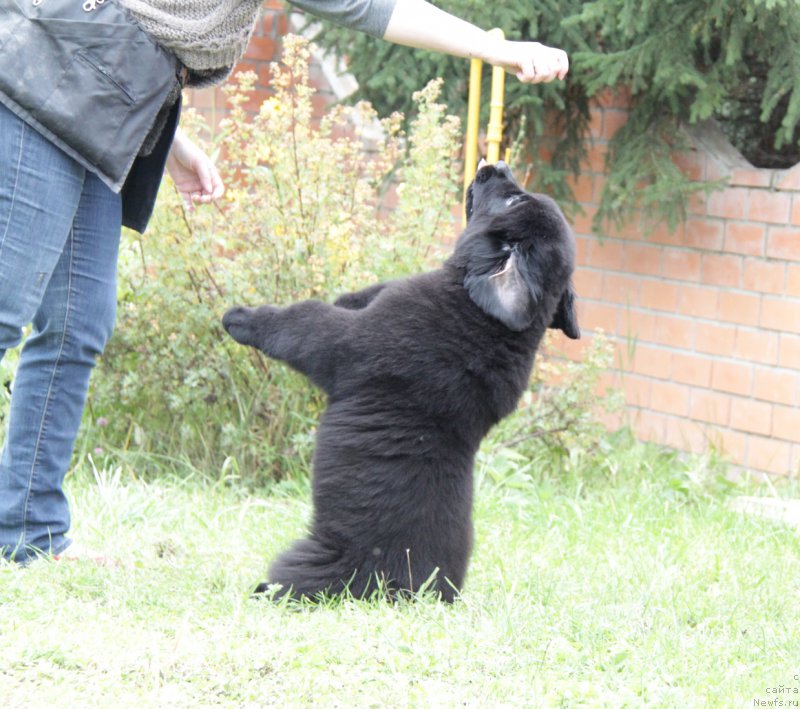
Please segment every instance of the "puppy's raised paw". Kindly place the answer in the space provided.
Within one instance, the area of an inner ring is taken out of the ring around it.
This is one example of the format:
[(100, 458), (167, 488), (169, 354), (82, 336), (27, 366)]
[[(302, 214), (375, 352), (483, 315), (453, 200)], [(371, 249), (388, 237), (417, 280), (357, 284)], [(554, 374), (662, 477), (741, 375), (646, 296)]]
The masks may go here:
[(259, 348), (263, 339), (265, 320), (265, 307), (259, 308), (250, 308), (239, 306), (227, 310), (222, 319), (222, 324), (227, 333), (235, 340), (241, 344)]

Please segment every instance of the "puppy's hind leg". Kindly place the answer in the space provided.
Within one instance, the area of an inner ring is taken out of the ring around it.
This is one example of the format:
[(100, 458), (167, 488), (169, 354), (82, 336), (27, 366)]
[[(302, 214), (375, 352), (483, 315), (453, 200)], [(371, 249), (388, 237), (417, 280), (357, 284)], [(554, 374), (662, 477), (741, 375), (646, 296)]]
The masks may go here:
[(344, 591), (355, 571), (345, 559), (342, 550), (326, 545), (313, 537), (296, 541), (291, 548), (280, 555), (272, 564), (268, 573), (268, 581), (259, 584), (254, 593), (262, 593), (268, 591), (270, 587), (280, 583), (280, 588), (275, 594), (274, 598), (280, 598), (286, 595), (296, 599), (304, 598), (315, 600), (323, 596), (335, 595)]

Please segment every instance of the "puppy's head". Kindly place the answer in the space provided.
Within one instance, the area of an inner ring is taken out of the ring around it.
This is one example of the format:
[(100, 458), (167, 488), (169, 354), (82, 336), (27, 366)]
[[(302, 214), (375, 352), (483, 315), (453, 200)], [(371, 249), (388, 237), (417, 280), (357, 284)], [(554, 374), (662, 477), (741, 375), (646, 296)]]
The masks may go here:
[(544, 195), (527, 193), (519, 187), (506, 164), (501, 161), (493, 165), (481, 166), (467, 192), (466, 209), (468, 224), (457, 243), (454, 257), (466, 270), (464, 285), (473, 301), (486, 313), (499, 320), (512, 330), (521, 331), (533, 324), (537, 317), (544, 318), (547, 327), (560, 329), (573, 340), (580, 337), (571, 282), (575, 261), (574, 237), (561, 211), (552, 199)]

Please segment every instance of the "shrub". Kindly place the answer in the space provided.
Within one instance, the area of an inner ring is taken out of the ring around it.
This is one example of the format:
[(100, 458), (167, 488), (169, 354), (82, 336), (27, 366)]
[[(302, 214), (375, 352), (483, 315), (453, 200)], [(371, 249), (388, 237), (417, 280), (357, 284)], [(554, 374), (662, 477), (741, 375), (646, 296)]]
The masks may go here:
[[(495, 484), (525, 486), (540, 472), (550, 476), (568, 472), (585, 472), (596, 459), (605, 455), (609, 446), (622, 442), (608, 435), (603, 420), (607, 415), (617, 413), (624, 404), (623, 393), (604, 384), (604, 377), (613, 367), (614, 343), (598, 329), (579, 361), (563, 358), (553, 346), (553, 336), (549, 331), (537, 356), (529, 388), (523, 396), (516, 414), (503, 421), (489, 439), (487, 445), (492, 462), (486, 469)], [(630, 432), (624, 429), (616, 437), (630, 437)]]
[[(166, 461), (203, 468), (253, 472), (255, 481), (305, 471), (313, 422), (322, 399), (301, 376), (226, 337), (219, 323), (224, 310), (235, 304), (287, 303), (308, 298), (332, 299), (337, 294), (420, 269), (452, 226), (449, 209), (456, 199), (455, 153), (458, 124), (436, 100), (442, 84), (433, 81), (415, 95), (416, 114), (405, 139), (398, 114), (379, 121), (380, 135), (366, 139), (366, 127), (376, 123), (376, 113), (367, 103), (357, 105), (355, 129), (346, 108), (335, 107), (315, 126), (312, 116), (307, 43), (287, 36), (282, 63), (273, 65), (274, 96), (264, 103), (252, 121), (243, 110), (255, 77), (243, 74), (230, 88), (231, 113), (208, 148), (221, 153), (218, 162), (227, 186), (224, 206), (187, 211), (166, 179), (150, 230), (143, 236), (127, 233), (121, 258), (118, 325), (93, 384), (83, 447), (146, 453), (142, 465), (155, 456), (162, 470)], [(387, 215), (380, 209), (390, 176), (397, 183), (397, 207)], [(189, 132), (200, 135), (209, 129), (191, 112), (182, 122)]]

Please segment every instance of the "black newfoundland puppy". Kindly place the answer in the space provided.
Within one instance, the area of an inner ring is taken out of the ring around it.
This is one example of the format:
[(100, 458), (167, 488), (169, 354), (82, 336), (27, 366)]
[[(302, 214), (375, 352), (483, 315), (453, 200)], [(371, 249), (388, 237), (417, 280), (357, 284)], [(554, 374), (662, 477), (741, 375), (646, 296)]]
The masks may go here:
[(233, 308), (224, 315), (223, 326), (236, 341), (254, 347), (302, 372), (327, 393), (329, 401), (317, 431), (313, 484), (314, 513), (310, 533), (277, 558), (257, 592), (265, 592), (272, 583), (282, 585), (277, 595), (313, 598), (348, 592), (359, 598), (379, 591), (393, 597), (428, 588), (450, 602), (463, 584), (472, 545), (471, 517), (473, 460), (481, 440), (493, 425), (513, 411), (529, 380), (535, 351), (547, 327), (559, 328), (570, 338), (579, 338), (571, 280), (575, 258), (574, 238), (558, 206), (546, 196), (526, 193), (516, 183), (505, 163), (480, 167), (467, 195), (468, 223), (452, 255), (439, 270), (378, 285), (338, 298), (333, 305), (311, 300), (286, 307)]

